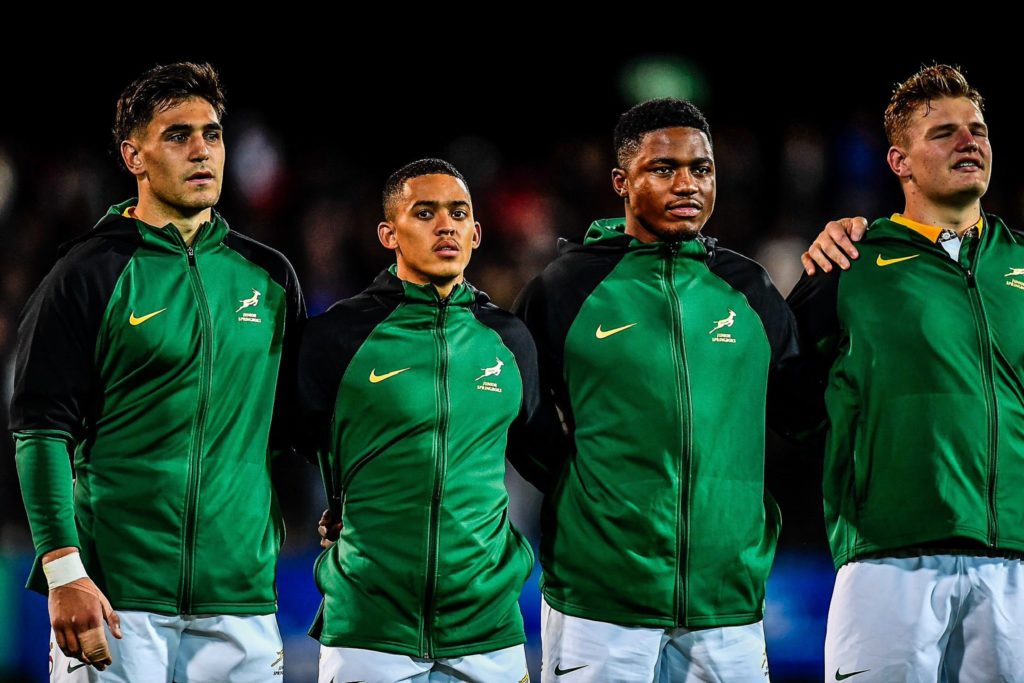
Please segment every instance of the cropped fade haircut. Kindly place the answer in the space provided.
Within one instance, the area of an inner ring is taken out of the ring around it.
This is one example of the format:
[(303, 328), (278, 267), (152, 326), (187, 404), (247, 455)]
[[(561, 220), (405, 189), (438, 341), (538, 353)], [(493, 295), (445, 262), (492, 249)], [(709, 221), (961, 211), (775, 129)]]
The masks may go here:
[(644, 135), (652, 131), (668, 128), (681, 127), (691, 127), (703, 132), (711, 143), (710, 127), (702, 112), (690, 102), (673, 98), (661, 98), (647, 101), (636, 105), (621, 115), (615, 128), (613, 137), (617, 161), (620, 168), (626, 168), (638, 152)]
[(403, 187), (407, 181), (417, 177), (434, 174), (449, 175), (461, 181), (467, 188), (468, 194), (468, 184), (463, 176), (454, 165), (444, 160), (436, 158), (426, 158), (409, 163), (391, 174), (384, 186), (382, 197), (385, 220), (392, 220), (397, 209), (397, 203), (402, 193)]
[(225, 113), (225, 97), (218, 73), (209, 63), (178, 62), (166, 65), (159, 65), (144, 73), (125, 88), (117, 102), (113, 136), (118, 158), (121, 142), (127, 139), (149, 123), (155, 115), (193, 97), (205, 98), (215, 110), (218, 120), (222, 119)]
[(956, 98), (964, 97), (974, 103), (980, 110), (984, 110), (983, 99), (979, 92), (971, 86), (957, 67), (944, 64), (937, 64), (922, 68), (909, 78), (895, 86), (893, 94), (884, 114), (884, 126), (889, 145), (905, 144), (905, 137), (913, 115), (919, 105), (924, 104), (927, 108), (931, 101), (945, 97)]

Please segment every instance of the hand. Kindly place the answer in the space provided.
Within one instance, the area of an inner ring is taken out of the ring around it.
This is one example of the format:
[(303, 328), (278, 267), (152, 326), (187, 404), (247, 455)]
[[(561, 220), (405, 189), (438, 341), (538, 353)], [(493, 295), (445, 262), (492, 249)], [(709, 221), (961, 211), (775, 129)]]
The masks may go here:
[(861, 216), (853, 218), (845, 218), (829, 222), (813, 242), (806, 252), (801, 255), (801, 261), (808, 275), (813, 276), (816, 272), (815, 263), (825, 272), (831, 272), (832, 266), (830, 259), (840, 266), (844, 270), (849, 269), (851, 265), (847, 257), (857, 259), (859, 254), (853, 243), (861, 240), (867, 229), (867, 220)]
[(326, 509), (323, 513), (319, 521), (318, 532), (321, 537), (320, 545), (324, 548), (328, 548), (332, 546), (334, 542), (338, 540), (342, 526), (342, 522), (333, 515), (330, 509)]
[(116, 638), (122, 638), (119, 619), (106, 598), (91, 579), (85, 577), (50, 590), (48, 604), (51, 623), (58, 646), (67, 656), (92, 665), (100, 672), (111, 664), (112, 660), (103, 627), (104, 620)]

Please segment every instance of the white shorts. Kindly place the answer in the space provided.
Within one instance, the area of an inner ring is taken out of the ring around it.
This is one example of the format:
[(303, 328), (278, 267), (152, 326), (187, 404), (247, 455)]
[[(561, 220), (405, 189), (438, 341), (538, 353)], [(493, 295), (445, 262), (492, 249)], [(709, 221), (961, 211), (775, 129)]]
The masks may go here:
[(321, 646), (318, 682), (323, 683), (344, 683), (358, 680), (362, 683), (452, 683), (468, 681), (478, 683), (529, 683), (525, 652), (522, 644), (490, 652), (449, 658), (425, 659), (367, 649)]
[(709, 682), (736, 683), (765, 683), (769, 678), (762, 622), (746, 625), (701, 629), (628, 627), (566, 615), (551, 607), (543, 600), (541, 613), (543, 654), (541, 683), (684, 683)]
[(937, 555), (908, 558), (889, 558), (855, 561), (842, 566), (838, 571), (829, 612), (825, 645), (825, 681), (850, 679), (850, 683), (921, 681), (935, 682), (1024, 681), (1024, 571), (1020, 560), (960, 555)]
[(116, 640), (105, 626), (113, 663), (102, 672), (77, 660), (66, 657), (57, 646), (51, 630), (50, 658), (50, 683), (204, 683), (243, 682), (280, 683), (283, 679), (283, 648), (275, 615), (241, 616), (174, 616), (136, 611), (118, 611), (123, 637)]

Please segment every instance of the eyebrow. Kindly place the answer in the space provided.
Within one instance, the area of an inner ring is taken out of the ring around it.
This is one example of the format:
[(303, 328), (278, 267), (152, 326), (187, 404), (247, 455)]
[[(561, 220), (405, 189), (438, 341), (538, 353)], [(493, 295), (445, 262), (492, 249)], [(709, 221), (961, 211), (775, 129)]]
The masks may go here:
[(470, 206), (469, 201), (458, 199), (447, 202), (443, 202), (438, 200), (419, 200), (414, 203), (412, 208), (423, 206), (429, 208), (435, 208), (443, 205), (450, 206), (463, 206), (468, 207)]
[[(959, 124), (951, 122), (931, 127), (926, 130), (926, 135), (931, 135), (936, 133), (953, 131), (959, 127)], [(974, 130), (982, 129), (986, 131), (988, 130), (987, 124), (979, 121), (967, 124), (969, 129)]]
[[(164, 129), (163, 133), (178, 132), (188, 132), (192, 130), (193, 126), (183, 123), (176, 123), (168, 126)], [(223, 131), (223, 126), (219, 123), (213, 122), (203, 125), (202, 129), (207, 131), (212, 130)]]
[[(651, 164), (665, 164), (674, 166), (681, 165), (678, 159), (673, 157), (660, 157), (652, 159), (647, 163)], [(692, 159), (685, 165), (714, 164), (714, 160), (709, 157), (696, 157)]]

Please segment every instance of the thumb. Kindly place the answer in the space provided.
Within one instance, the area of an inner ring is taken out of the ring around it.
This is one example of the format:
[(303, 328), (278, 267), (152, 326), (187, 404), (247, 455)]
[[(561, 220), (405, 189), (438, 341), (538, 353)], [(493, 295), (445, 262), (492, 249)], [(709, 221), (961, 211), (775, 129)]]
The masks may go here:
[(112, 608), (109, 602), (104, 595), (103, 602), (103, 616), (110, 629), (113, 636), (121, 640), (123, 636), (121, 629), (119, 616), (117, 614)]
[(868, 222), (866, 218), (859, 216), (854, 218), (852, 222), (853, 224), (850, 236), (853, 241), (859, 241), (862, 239), (868, 228)]

